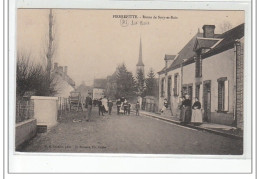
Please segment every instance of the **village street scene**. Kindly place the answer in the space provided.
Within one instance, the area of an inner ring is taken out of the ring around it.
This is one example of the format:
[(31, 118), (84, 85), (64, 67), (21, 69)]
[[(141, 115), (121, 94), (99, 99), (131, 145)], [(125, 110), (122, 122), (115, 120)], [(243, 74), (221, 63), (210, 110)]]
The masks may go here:
[(16, 102), (15, 148), (17, 152), (91, 153), (165, 154), (233, 155), (242, 155), (244, 151), (243, 139), (244, 131), (243, 103), (244, 67), (244, 11), (190, 11), (164, 10), (160, 11), (146, 10), (139, 11), (133, 10), (86, 10), (54, 9), (18, 9), (17, 14)]

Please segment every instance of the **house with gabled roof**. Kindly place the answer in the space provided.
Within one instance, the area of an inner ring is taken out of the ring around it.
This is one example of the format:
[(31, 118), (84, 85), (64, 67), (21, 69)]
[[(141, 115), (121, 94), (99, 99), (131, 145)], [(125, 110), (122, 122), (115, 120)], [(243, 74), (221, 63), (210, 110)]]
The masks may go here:
[(69, 76), (67, 72), (68, 72), (68, 67), (66, 66), (58, 66), (58, 63), (54, 63), (54, 67), (52, 71), (52, 76), (53, 74), (55, 84), (56, 84), (55, 88), (57, 92), (58, 93), (54, 95), (58, 97), (68, 98), (70, 96), (70, 92), (74, 91), (75, 87), (75, 83), (73, 79)]
[(99, 99), (104, 97), (105, 93), (105, 91), (107, 83), (107, 79), (102, 79), (102, 78), (100, 79), (94, 79), (93, 90), (93, 99)]
[(158, 73), (160, 77), (160, 94), (161, 92), (160, 104), (162, 105), (163, 98), (167, 98), (170, 103), (170, 109), (173, 116), (178, 116), (178, 99), (185, 94), (189, 94), (193, 102), (194, 102), (195, 97), (198, 97), (203, 109), (203, 121), (208, 122), (235, 126), (243, 129), (243, 68), (244, 30), (244, 24), (242, 24), (222, 34), (214, 34), (215, 26), (213, 25), (203, 25), (203, 33), (197, 33), (179, 53), (178, 57), (171, 63), (170, 67), (166, 67)]

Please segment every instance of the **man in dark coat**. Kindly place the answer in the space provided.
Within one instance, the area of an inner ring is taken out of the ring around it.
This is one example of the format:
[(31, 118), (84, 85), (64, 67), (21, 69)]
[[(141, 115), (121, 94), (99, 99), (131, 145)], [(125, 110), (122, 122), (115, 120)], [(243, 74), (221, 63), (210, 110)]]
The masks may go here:
[(90, 121), (91, 120), (92, 106), (92, 97), (91, 99), (92, 94), (90, 93), (89, 92), (87, 98), (86, 96), (86, 101), (85, 101), (88, 113), (87, 115), (88, 117), (87, 116), (87, 121)]
[(109, 115), (111, 115), (112, 108), (113, 106), (113, 102), (110, 100), (108, 100), (108, 105)]
[(103, 117), (104, 116), (103, 113), (103, 108), (102, 99), (101, 97), (98, 101), (99, 115), (99, 117), (101, 113)]

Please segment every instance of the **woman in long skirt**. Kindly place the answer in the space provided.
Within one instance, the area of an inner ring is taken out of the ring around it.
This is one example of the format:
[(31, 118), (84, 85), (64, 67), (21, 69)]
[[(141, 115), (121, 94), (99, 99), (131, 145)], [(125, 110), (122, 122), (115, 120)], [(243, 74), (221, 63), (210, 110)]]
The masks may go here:
[(189, 99), (189, 95), (185, 95), (185, 99), (182, 104), (183, 104), (182, 113), (182, 121), (183, 123), (187, 123), (191, 122), (191, 100)]
[(202, 123), (202, 115), (201, 108), (201, 104), (198, 99), (199, 98), (195, 98), (195, 101), (192, 107), (192, 114), (191, 123), (195, 123), (193, 124), (198, 125)]

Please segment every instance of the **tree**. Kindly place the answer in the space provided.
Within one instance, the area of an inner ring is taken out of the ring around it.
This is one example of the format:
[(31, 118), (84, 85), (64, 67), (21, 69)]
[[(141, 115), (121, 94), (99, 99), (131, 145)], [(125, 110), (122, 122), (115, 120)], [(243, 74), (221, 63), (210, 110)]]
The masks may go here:
[(130, 99), (136, 96), (136, 84), (132, 73), (128, 71), (127, 70), (125, 65), (124, 64), (117, 66), (116, 84), (116, 98), (124, 97), (128, 99)]
[(17, 98), (21, 98), (24, 94), (27, 91), (31, 91), (35, 92), (35, 95), (42, 96), (49, 96), (54, 95), (57, 91), (55, 88), (56, 85), (53, 77), (49, 77), (49, 76), (46, 69), (44, 68), (42, 64), (38, 63), (37, 64), (32, 62), (30, 55), (29, 55), (18, 53), (17, 58), (16, 79), (16, 90)]
[(152, 68), (149, 70), (148, 76), (147, 74), (147, 79), (145, 81), (146, 86), (146, 90), (145, 94), (148, 96), (156, 96), (156, 81), (154, 72)]
[(137, 71), (137, 78), (136, 76), (137, 82), (136, 81), (137, 85), (137, 94), (142, 97), (144, 97), (145, 93), (144, 95), (145, 89), (145, 79), (143, 71), (140, 69)]

